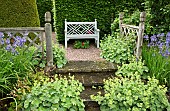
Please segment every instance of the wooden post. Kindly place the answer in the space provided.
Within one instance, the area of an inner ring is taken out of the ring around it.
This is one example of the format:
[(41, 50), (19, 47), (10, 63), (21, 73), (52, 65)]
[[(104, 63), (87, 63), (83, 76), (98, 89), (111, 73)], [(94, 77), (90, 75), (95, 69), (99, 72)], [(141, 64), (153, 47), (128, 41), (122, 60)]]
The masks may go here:
[(47, 67), (52, 67), (53, 65), (53, 57), (52, 42), (52, 28), (50, 23), (51, 21), (51, 13), (50, 12), (46, 12), (45, 15), (45, 23), (46, 21), (45, 26), (45, 30), (46, 44), (46, 49), (47, 63)]
[(122, 11), (119, 15), (119, 25), (120, 33), (120, 37), (123, 37), (123, 32), (122, 28), (123, 20), (124, 13)]
[(140, 56), (141, 56), (142, 50), (143, 39), (144, 31), (144, 30), (146, 15), (146, 13), (145, 12), (141, 12), (140, 17), (139, 31), (138, 35), (137, 44), (136, 49), (137, 47), (136, 52), (136, 56), (138, 60)]

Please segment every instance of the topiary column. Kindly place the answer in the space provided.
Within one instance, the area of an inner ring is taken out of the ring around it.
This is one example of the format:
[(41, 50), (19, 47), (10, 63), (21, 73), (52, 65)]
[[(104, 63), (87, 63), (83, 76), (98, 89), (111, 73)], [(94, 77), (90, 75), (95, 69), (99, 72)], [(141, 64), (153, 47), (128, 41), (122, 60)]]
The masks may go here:
[(40, 25), (39, 17), (37, 9), (36, 0), (0, 0), (0, 27), (39, 27)]

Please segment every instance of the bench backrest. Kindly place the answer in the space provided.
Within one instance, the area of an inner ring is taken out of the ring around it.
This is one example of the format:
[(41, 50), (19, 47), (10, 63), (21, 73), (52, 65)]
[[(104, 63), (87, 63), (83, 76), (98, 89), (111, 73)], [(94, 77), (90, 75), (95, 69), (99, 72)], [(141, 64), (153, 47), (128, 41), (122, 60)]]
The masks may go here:
[(65, 30), (67, 33), (65, 34), (70, 35), (96, 35), (97, 34), (95, 30), (97, 29), (97, 22), (96, 18), (94, 22), (67, 22), (66, 18), (65, 20)]

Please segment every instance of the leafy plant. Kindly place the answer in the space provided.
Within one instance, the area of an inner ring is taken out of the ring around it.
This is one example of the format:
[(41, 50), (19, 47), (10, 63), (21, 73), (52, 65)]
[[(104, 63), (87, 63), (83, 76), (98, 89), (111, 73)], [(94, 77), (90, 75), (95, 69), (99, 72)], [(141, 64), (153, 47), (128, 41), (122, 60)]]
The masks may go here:
[(54, 44), (53, 47), (53, 54), (54, 62), (57, 66), (59, 68), (63, 67), (67, 62), (67, 60), (65, 56), (65, 49), (64, 48), (59, 46), (59, 44)]
[(89, 40), (81, 41), (77, 40), (76, 42), (75, 40), (74, 47), (75, 48), (77, 49), (81, 48), (85, 49), (89, 48)]
[(84, 88), (81, 83), (76, 80), (74, 80), (74, 77), (70, 77), (69, 79), (55, 77), (55, 79), (50, 82), (50, 79), (46, 78), (43, 82), (38, 81), (34, 83), (34, 85), (31, 89), (30, 93), (23, 94), (21, 101), (21, 109), (24, 110), (29, 110), (40, 111), (38, 110), (45, 111), (47, 110), (52, 111), (50, 110), (56, 111), (54, 110), (63, 111), (71, 110), (76, 111), (84, 111), (84, 107), (85, 107), (82, 100), (80, 98), (80, 92), (82, 92)]
[[(53, 44), (52, 48), (53, 52), (53, 57), (54, 63), (58, 68), (62, 68), (67, 62), (67, 60), (65, 56), (65, 52), (64, 48), (60, 47), (59, 44)], [(35, 54), (34, 54), (32, 62), (35, 66), (37, 66), (41, 68), (45, 68), (46, 64), (46, 57), (45, 59), (46, 55), (46, 49), (45, 47), (44, 58), (43, 56), (41, 51), (40, 51)], [(29, 50), (36, 50), (33, 48), (31, 49)]]
[[(32, 61), (31, 61), (34, 66), (36, 67), (45, 68), (46, 64), (46, 57), (45, 59), (46, 55), (46, 52), (42, 53), (42, 51), (39, 51), (35, 53), (34, 54), (32, 57)], [(30, 51), (35, 52), (36, 50), (37, 49), (33, 46), (34, 47), (30, 47), (29, 50)], [(43, 56), (43, 54), (44, 54), (44, 55)]]
[(129, 78), (134, 76), (134, 74), (137, 74), (141, 76), (142, 78), (146, 78), (146, 76), (145, 72), (148, 72), (148, 68), (145, 66), (144, 65), (144, 61), (143, 63), (141, 58), (139, 61), (136, 61), (135, 56), (129, 64), (122, 64), (122, 66), (118, 66), (118, 70), (115, 74), (118, 76), (122, 77), (126, 77)]
[(101, 53), (101, 57), (102, 57), (111, 62), (120, 63), (125, 63), (129, 62), (132, 58), (134, 51), (136, 39), (136, 35), (135, 37), (133, 34), (126, 37), (116, 37), (118, 38), (109, 36), (108, 37), (101, 41), (100, 45)]
[(96, 96), (92, 95), (91, 97), (93, 101), (94, 100), (97, 101), (100, 106), (101, 111), (126, 111), (161, 111), (165, 110), (169, 111), (170, 109), (170, 104), (165, 94), (167, 90), (168, 89), (163, 86), (158, 85), (158, 80), (153, 78), (148, 77), (148, 82), (146, 83), (142, 82), (142, 81), (139, 75), (135, 76), (134, 75), (131, 79), (127, 78), (117, 78), (106, 80), (104, 82), (104, 87), (105, 95), (103, 96), (99, 95), (102, 93), (98, 92), (100, 93)]
[[(48, 78), (46, 75), (45, 76), (43, 72), (38, 72), (35, 74), (31, 74), (33, 73), (27, 74), (28, 75), (23, 78), (19, 77), (18, 78), (17, 82), (14, 86), (14, 89), (11, 91), (9, 95), (16, 99), (16, 102), (11, 102), (10, 104), (10, 108), (9, 106), (8, 111), (14, 111), (14, 109), (21, 109), (21, 104), (20, 106), (21, 102), (22, 96), (26, 94), (31, 92), (31, 89), (36, 81), (38, 81), (42, 83), (44, 83), (42, 82)], [(17, 101), (17, 105), (16, 107), (16, 103)]]

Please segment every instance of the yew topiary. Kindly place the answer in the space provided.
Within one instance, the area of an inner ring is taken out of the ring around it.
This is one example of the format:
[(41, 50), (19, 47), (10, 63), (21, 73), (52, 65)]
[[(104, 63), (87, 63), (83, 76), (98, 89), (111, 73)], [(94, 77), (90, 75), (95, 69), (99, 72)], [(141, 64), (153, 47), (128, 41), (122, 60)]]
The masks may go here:
[(40, 26), (40, 24), (38, 12), (36, 2), (36, 0), (0, 0), (0, 27), (36, 27)]

